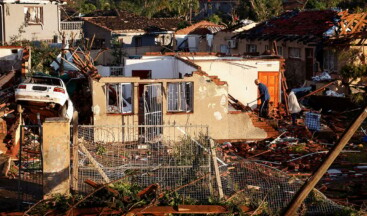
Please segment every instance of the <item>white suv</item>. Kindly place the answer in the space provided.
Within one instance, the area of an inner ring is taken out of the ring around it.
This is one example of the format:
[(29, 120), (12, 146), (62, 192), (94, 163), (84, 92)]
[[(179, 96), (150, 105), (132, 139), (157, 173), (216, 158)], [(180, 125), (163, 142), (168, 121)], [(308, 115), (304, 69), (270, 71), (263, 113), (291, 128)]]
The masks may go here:
[(65, 84), (61, 79), (53, 77), (41, 76), (34, 76), (27, 79), (22, 83), (18, 87), (15, 92), (15, 99), (17, 103), (32, 110), (31, 113), (35, 110), (41, 111), (41, 116), (43, 110), (50, 111), (56, 115), (54, 116), (65, 117), (70, 120), (71, 120), (74, 111), (73, 104), (68, 95)]

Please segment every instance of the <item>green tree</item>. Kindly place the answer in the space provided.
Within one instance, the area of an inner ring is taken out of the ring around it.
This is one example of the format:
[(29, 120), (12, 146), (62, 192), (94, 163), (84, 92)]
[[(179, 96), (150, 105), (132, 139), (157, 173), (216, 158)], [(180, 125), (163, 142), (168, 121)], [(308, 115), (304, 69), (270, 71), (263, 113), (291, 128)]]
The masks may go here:
[(117, 38), (114, 38), (112, 42), (112, 51), (111, 55), (113, 56), (113, 65), (117, 65), (117, 66), (121, 65), (122, 61), (122, 57), (127, 56), (127, 54), (123, 47), (123, 44), (118, 41)]
[(272, 17), (280, 15), (283, 11), (282, 2), (282, 0), (241, 0), (240, 4), (237, 10), (237, 12), (239, 15), (241, 19), (250, 19), (258, 21), (263, 21), (268, 19)]
[(315, 9), (322, 10), (331, 8), (339, 6), (337, 5), (343, 0), (326, 0), (322, 1), (316, 0), (308, 0), (306, 6), (307, 9)]
[(172, 0), (171, 3), (171, 10), (175, 12), (176, 15), (177, 13), (177, 17), (184, 18), (186, 21), (191, 20), (192, 13), (197, 12), (199, 8), (200, 5), (198, 0)]
[(216, 14), (211, 15), (208, 19), (209, 21), (217, 24), (222, 23), (222, 20), (220, 16)]
[(367, 10), (367, 4), (366, 0), (344, 0), (339, 3), (338, 6), (339, 7), (343, 9), (348, 9), (353, 12), (355, 13), (366, 12)]
[(79, 10), (80, 13), (87, 14), (92, 12), (96, 10), (96, 6), (90, 3), (86, 3), (84, 4), (83, 4)]

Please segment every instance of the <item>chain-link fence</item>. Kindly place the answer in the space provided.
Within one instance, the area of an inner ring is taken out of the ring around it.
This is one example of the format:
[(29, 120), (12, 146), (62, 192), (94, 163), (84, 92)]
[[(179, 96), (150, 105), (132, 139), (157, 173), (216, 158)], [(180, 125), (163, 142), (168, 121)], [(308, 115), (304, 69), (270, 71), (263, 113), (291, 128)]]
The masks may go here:
[[(226, 158), (230, 157), (232, 159), (230, 163), (220, 166), (221, 178), (224, 194), (236, 203), (261, 209), (261, 212), (267, 215), (281, 215), (292, 199), (301, 187), (304, 182), (294, 177), (291, 177), (285, 173), (272, 167), (239, 157), (233, 154), (231, 155), (223, 155), (221, 151), (217, 154), (227, 162)], [(334, 215), (342, 209), (343, 207), (330, 200), (320, 192), (318, 190), (314, 189), (307, 198), (299, 210), (302, 215)]]
[[(115, 127), (103, 126), (79, 126), (78, 131), (79, 164), (78, 173), (78, 183), (79, 191), (83, 192), (87, 192), (92, 189), (83, 182), (88, 179), (100, 183), (104, 183), (124, 177), (133, 171), (141, 174), (136, 175), (129, 180), (142, 186), (147, 186), (155, 183), (159, 184), (162, 190), (172, 190), (198, 179), (201, 179), (194, 184), (195, 188), (187, 187), (179, 191), (183, 195), (196, 199), (201, 200), (207, 199), (210, 194), (210, 152), (207, 126), (119, 126)], [(153, 138), (149, 132), (152, 127), (160, 128), (160, 132)]]
[[(156, 126), (122, 126), (116, 127), (94, 126), (79, 126), (78, 138), (79, 150), (79, 159), (78, 184), (80, 192), (88, 192), (93, 189), (83, 182), (88, 179), (101, 183), (106, 183), (123, 177), (134, 171), (139, 174), (128, 179), (132, 182), (144, 186), (152, 184), (159, 184), (163, 190), (176, 191), (185, 197), (189, 197), (203, 203), (208, 203), (210, 197), (218, 197), (219, 191), (215, 175), (220, 176), (223, 192), (226, 200), (235, 203), (239, 206), (244, 205), (259, 209), (266, 215), (281, 215), (284, 210), (304, 183), (298, 179), (271, 167), (233, 155), (224, 155), (222, 151), (217, 151), (217, 160), (219, 168), (219, 173), (215, 173), (211, 157), (210, 139), (208, 137), (208, 128), (204, 126), (160, 126), (161, 133), (155, 137), (145, 138), (147, 128)], [(310, 215), (317, 215), (334, 214), (340, 211), (343, 207), (326, 198), (322, 193), (314, 189), (300, 209), (303, 214)], [(231, 157), (230, 163), (226, 158)]]

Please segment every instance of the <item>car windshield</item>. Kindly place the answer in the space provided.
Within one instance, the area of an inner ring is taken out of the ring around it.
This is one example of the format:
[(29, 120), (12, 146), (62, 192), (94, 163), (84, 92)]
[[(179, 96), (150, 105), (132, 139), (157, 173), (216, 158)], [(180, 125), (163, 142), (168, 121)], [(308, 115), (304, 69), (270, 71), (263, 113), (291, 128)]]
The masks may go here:
[(62, 86), (61, 83), (62, 82), (58, 79), (45, 77), (33, 77), (31, 78), (24, 83), (40, 84), (47, 85)]

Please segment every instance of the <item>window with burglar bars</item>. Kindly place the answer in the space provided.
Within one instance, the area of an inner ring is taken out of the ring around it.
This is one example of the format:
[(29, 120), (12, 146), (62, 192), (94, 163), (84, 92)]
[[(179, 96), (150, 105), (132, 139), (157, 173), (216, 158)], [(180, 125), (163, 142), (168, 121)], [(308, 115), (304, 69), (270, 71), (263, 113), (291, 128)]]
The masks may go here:
[(107, 113), (132, 113), (133, 111), (133, 84), (131, 83), (117, 83), (115, 84), (106, 84), (106, 91), (107, 109)]
[(110, 67), (110, 76), (124, 76), (124, 68), (122, 67)]
[(176, 83), (168, 83), (168, 111), (171, 112), (192, 112), (193, 110), (193, 83), (191, 82), (180, 82)]

